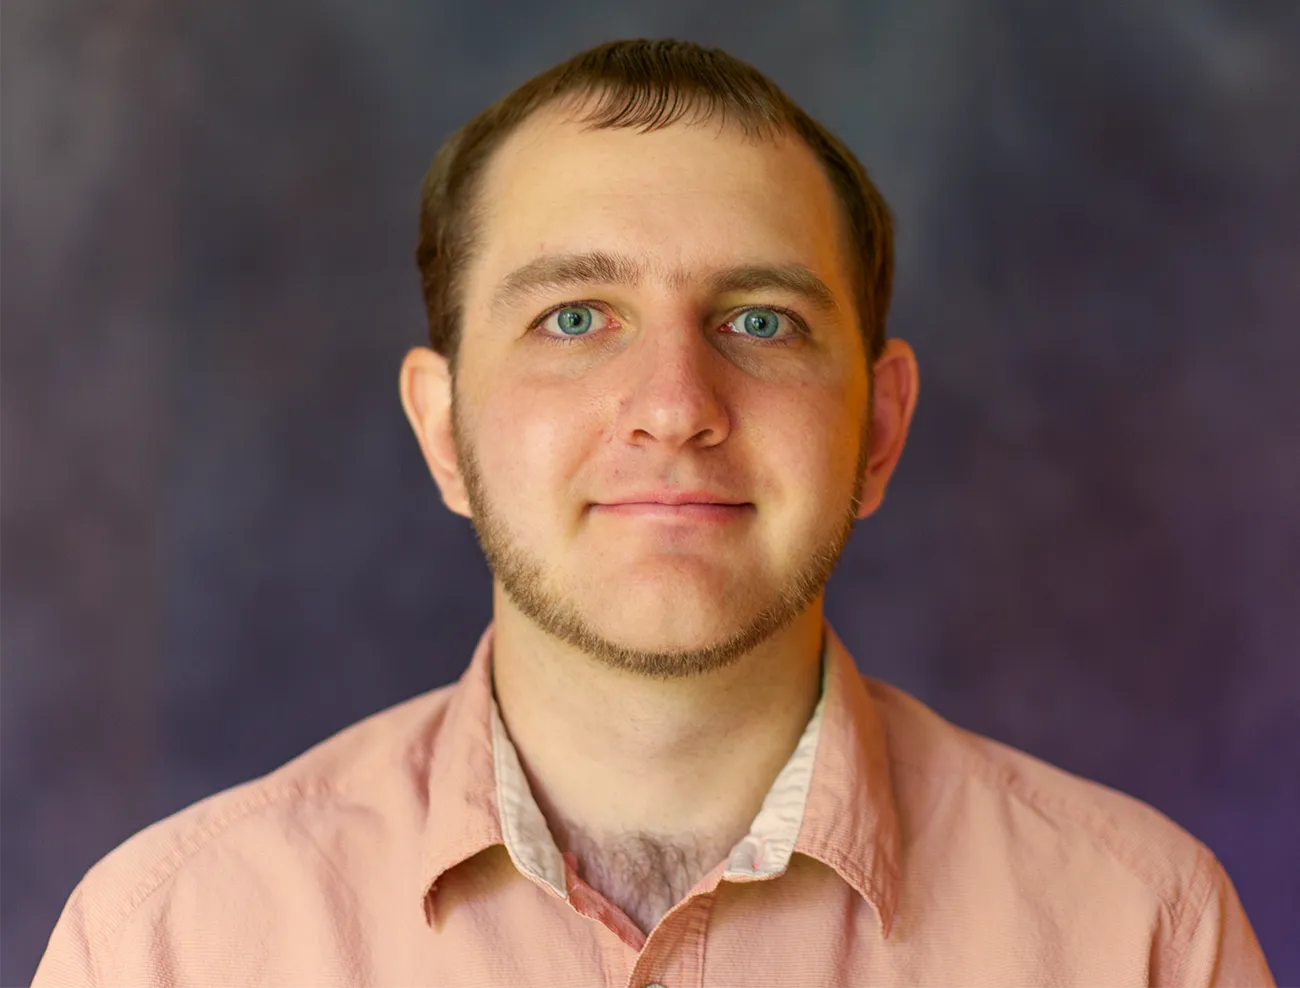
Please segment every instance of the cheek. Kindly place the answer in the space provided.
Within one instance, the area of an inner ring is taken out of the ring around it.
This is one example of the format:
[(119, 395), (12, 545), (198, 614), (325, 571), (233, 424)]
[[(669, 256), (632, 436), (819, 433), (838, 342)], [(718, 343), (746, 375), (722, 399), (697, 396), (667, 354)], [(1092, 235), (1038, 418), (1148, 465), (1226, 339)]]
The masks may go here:
[(538, 504), (563, 494), (564, 479), (575, 455), (576, 435), (579, 425), (575, 418), (539, 396), (526, 396), (521, 389), (501, 389), (504, 397), (483, 407), (480, 455), (484, 470), (501, 498), (513, 502)]
[(847, 458), (854, 461), (856, 453), (856, 430), (851, 436), (840, 404), (808, 400), (786, 405), (778, 414), (765, 417), (764, 434), (757, 448), (767, 450), (768, 468), (775, 471), (789, 483), (799, 485), (809, 498), (822, 491), (838, 486), (838, 477), (841, 472), (852, 469), (852, 462), (846, 467), (843, 462)]

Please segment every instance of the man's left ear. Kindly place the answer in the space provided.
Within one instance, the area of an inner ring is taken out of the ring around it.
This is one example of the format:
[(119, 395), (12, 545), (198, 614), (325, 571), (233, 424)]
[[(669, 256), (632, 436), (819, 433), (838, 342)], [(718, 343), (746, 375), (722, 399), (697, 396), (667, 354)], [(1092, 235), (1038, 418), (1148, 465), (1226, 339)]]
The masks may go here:
[(890, 338), (873, 366), (874, 384), (871, 444), (862, 487), (861, 502), (856, 518), (863, 519), (875, 512), (883, 501), (886, 487), (903, 450), (916, 404), (919, 390), (919, 369), (913, 350), (904, 340)]

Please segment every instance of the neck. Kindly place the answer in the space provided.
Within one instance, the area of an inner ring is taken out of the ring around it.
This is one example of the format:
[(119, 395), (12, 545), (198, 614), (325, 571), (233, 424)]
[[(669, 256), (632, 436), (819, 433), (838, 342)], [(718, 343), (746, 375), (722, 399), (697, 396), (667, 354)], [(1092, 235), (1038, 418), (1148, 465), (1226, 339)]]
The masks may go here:
[(726, 848), (744, 835), (806, 726), (821, 688), (822, 611), (820, 599), (794, 622), (728, 667), (680, 680), (652, 680), (606, 666), (541, 632), (518, 612), (499, 608), (494, 623), (492, 673), (496, 700), (535, 799), (562, 848), (565, 834), (581, 833), (613, 841), (630, 833), (670, 838), (687, 836)]

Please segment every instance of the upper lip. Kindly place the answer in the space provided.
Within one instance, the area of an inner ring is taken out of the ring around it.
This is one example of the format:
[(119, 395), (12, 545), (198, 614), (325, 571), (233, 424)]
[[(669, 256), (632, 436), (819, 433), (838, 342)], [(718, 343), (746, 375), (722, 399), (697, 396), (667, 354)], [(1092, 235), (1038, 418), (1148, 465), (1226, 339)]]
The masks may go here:
[(633, 493), (602, 504), (657, 503), (667, 505), (679, 505), (691, 503), (741, 505), (749, 503), (722, 494), (706, 490), (648, 490)]

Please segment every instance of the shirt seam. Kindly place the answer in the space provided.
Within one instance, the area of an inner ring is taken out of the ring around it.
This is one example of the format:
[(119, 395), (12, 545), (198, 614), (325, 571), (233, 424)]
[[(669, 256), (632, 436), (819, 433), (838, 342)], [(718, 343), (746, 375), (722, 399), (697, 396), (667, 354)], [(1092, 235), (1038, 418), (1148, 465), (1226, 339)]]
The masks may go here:
[(110, 950), (110, 944), (89, 913), (89, 898), (84, 887), (80, 886), (74, 890), (70, 899), (69, 906), (76, 905), (87, 918), (85, 931), (87, 948), (87, 955), (91, 968), (94, 985), (106, 985), (110, 983), (104, 976), (103, 958)]
[(124, 904), (102, 923), (97, 923), (96, 933), (106, 952), (111, 953), (111, 940), (131, 918), (152, 896), (177, 875), (184, 865), (232, 827), (257, 813), (295, 798), (307, 799), (333, 794), (333, 788), (324, 779), (305, 783), (300, 780), (292, 780), (273, 787), (260, 787), (240, 801), (206, 821), (191, 824), (177, 838), (177, 843), (151, 864), (145, 877), (132, 886)]
[[(1185, 905), (1172, 920), (1176, 931), (1170, 945), (1170, 951), (1175, 955), (1176, 961), (1170, 983), (1174, 985), (1181, 984), (1190, 953), (1189, 946), (1193, 933), (1199, 926), (1199, 920), (1204, 914), (1214, 887), (1214, 866), (1217, 860), (1210, 849), (1198, 847), (1198, 875), (1205, 875), (1204, 891), (1196, 897), (1198, 901), (1196, 907), (1192, 909)], [(1194, 922), (1184, 922), (1184, 915), (1192, 915)]]
[(108, 941), (106, 936), (102, 936), (97, 934), (91, 942), (98, 941), (100, 950), (96, 951), (92, 946), (90, 953), (90, 959), (96, 985), (105, 985), (109, 983), (104, 976), (104, 962), (111, 951), (111, 945)]
[[(1175, 924), (1180, 920), (1187, 898), (1182, 896), (1182, 903), (1152, 877), (1143, 874), (1142, 870), (1117, 848), (1103, 828), (1097, 826), (1087, 809), (1071, 798), (1049, 795), (1034, 787), (1012, 765), (1001, 766), (959, 738), (962, 765), (946, 770), (948, 774), (964, 774), (963, 769), (972, 773), (981, 781), (1014, 798), (1023, 806), (1052, 820), (1066, 822), (1088, 834), (1107, 855), (1155, 896), (1160, 906), (1168, 912)], [(925, 767), (899, 757), (895, 763), (928, 777), (934, 771), (934, 766)], [(1194, 836), (1188, 833), (1199, 861), (1192, 878), (1201, 870), (1200, 857), (1209, 850)]]

